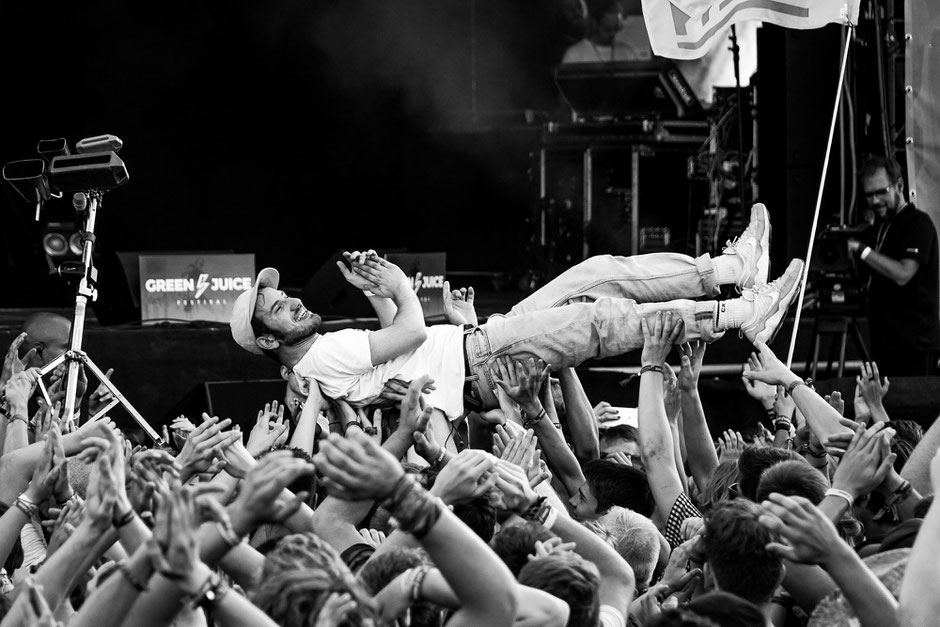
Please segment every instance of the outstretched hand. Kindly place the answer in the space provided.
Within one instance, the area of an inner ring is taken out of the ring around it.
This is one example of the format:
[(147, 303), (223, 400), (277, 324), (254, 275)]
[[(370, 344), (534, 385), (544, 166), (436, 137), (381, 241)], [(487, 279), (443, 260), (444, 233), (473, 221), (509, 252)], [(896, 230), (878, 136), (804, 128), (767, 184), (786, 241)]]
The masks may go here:
[(641, 364), (646, 365), (661, 366), (683, 332), (684, 328), (684, 322), (680, 315), (671, 311), (659, 311), (652, 315), (640, 320), (644, 338), (644, 344), (641, 355)]
[(383, 499), (390, 495), (404, 471), (396, 459), (387, 451), (383, 449), (368, 436), (357, 430), (353, 430), (344, 438), (333, 434), (321, 441), (319, 451), (314, 457), (314, 463), (331, 495), (350, 501)]
[(509, 356), (503, 355), (494, 360), (494, 367), (491, 371), (497, 385), (511, 400), (515, 401), (528, 416), (533, 417), (541, 411), (541, 404), (539, 396), (540, 391), (549, 374), (550, 366), (540, 359), (537, 361), (533, 358), (523, 361), (512, 360)]
[(759, 341), (754, 344), (758, 351), (751, 356), (758, 368), (749, 368), (743, 375), (750, 380), (757, 380), (774, 386), (781, 385), (787, 385), (798, 378), (784, 363), (780, 361), (770, 348), (764, 343)]
[(680, 368), (678, 376), (678, 384), (681, 391), (686, 393), (694, 391), (697, 389), (705, 352), (707, 345), (703, 340), (696, 340), (679, 345), (680, 359)]
[(0, 389), (14, 375), (27, 369), (29, 363), (35, 355), (37, 351), (36, 347), (31, 348), (21, 359), (19, 356), (19, 349), (23, 342), (27, 336), (27, 332), (22, 332), (12, 342), (6, 354), (0, 374)]
[(766, 547), (771, 553), (798, 563), (817, 564), (827, 564), (833, 557), (837, 548), (843, 544), (834, 525), (822, 511), (805, 498), (797, 496), (790, 497), (775, 493), (761, 504), (764, 512), (758, 519), (760, 524), (780, 535), (782, 542), (770, 542)]

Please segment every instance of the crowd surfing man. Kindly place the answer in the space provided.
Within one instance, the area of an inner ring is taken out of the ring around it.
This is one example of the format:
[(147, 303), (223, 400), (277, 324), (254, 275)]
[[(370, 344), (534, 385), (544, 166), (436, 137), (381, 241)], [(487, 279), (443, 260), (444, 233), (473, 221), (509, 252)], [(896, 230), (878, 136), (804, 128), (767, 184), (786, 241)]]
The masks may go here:
[(862, 241), (854, 239), (849, 241), (850, 249), (871, 272), (868, 310), (873, 358), (878, 363), (881, 374), (904, 375), (926, 375), (936, 373), (940, 349), (940, 257), (937, 232), (929, 216), (904, 198), (904, 183), (900, 166), (893, 159), (874, 157), (863, 163), (859, 176), (867, 204), (875, 213), (875, 223), (864, 232)]
[[(231, 323), (233, 337), (244, 349), (257, 355), (268, 354), (303, 380), (316, 381), (326, 397), (345, 399), (352, 406), (366, 406), (378, 400), (386, 383), (392, 378), (409, 381), (428, 373), (437, 389), (431, 390), (427, 401), (453, 421), (465, 415), (465, 409), (493, 409), (499, 406), (491, 368), (495, 359), (505, 354), (515, 359), (540, 359), (554, 370), (577, 366), (585, 360), (622, 354), (643, 347), (641, 319), (660, 311), (672, 311), (679, 317), (682, 332), (677, 341), (683, 343), (701, 339), (709, 343), (730, 329), (739, 329), (750, 341), (770, 342), (799, 288), (803, 261), (793, 260), (780, 278), (767, 284), (771, 224), (765, 206), (758, 204), (752, 208), (750, 223), (740, 237), (715, 258), (663, 253), (629, 257), (598, 256), (576, 265), (517, 305), (505, 316), (494, 316), (480, 326), (465, 317), (451, 320), (464, 323), (425, 327), (420, 303), (401, 269), (371, 252), (346, 256), (351, 268), (337, 262), (348, 282), (364, 291), (375, 308), (382, 328), (377, 331), (350, 329), (320, 334), (321, 318), (278, 289), (279, 274), (272, 267), (261, 270), (253, 287), (235, 301)], [(694, 301), (685, 299), (718, 295), (719, 285), (734, 284), (742, 296), (724, 301)]]

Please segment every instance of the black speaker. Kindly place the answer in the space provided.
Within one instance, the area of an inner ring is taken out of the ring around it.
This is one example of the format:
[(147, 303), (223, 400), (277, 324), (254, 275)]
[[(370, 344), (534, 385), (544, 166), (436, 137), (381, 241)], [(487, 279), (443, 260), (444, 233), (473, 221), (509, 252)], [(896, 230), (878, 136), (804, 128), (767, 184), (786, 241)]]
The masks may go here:
[(217, 416), (222, 419), (231, 418), (234, 424), (239, 424), (244, 432), (249, 432), (255, 423), (258, 411), (262, 409), (266, 403), (276, 400), (283, 402), (287, 382), (280, 379), (221, 381), (206, 381), (193, 387), (163, 420), (166, 425), (179, 415), (185, 415), (197, 425), (201, 423), (201, 414), (204, 412), (211, 416)]
[[(349, 284), (336, 266), (336, 262), (343, 259), (343, 249), (335, 251), (325, 263), (311, 277), (303, 289), (301, 298), (306, 308), (320, 315), (325, 319), (332, 318), (367, 318), (375, 316), (373, 308), (361, 291)], [(383, 256), (389, 253), (406, 252), (405, 249), (384, 249), (376, 252)]]

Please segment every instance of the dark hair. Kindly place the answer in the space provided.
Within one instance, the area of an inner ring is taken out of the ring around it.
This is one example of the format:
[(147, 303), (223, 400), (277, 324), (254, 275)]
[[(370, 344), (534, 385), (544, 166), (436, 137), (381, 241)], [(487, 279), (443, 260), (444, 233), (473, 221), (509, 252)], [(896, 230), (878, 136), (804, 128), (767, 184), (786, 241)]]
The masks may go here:
[(759, 503), (765, 500), (770, 494), (775, 492), (788, 496), (801, 496), (811, 501), (814, 505), (818, 504), (823, 500), (828, 484), (820, 472), (803, 460), (790, 460), (776, 464), (765, 470), (760, 479), (756, 492), (755, 500)]
[(783, 570), (782, 559), (770, 553), (766, 548), (767, 543), (779, 540), (776, 535), (757, 521), (763, 510), (756, 504), (742, 498), (719, 503), (706, 520), (704, 543), (707, 564), (712, 572), (720, 590), (733, 594), (759, 605), (770, 602), (779, 583)]
[(537, 522), (526, 522), (526, 523), (502, 528), (494, 535), (489, 544), (492, 549), (507, 566), (514, 575), (518, 577), (520, 571), (528, 561), (528, 556), (535, 553), (535, 541), (544, 542), (557, 536)]
[(897, 455), (894, 465), (894, 469), (899, 473), (904, 466), (916, 447), (924, 437), (924, 432), (921, 425), (911, 420), (902, 419), (900, 420), (892, 420), (890, 423), (891, 427), (895, 429), (896, 433), (895, 437), (891, 440), (891, 451)]
[(798, 460), (803, 461), (797, 453), (780, 448), (747, 446), (742, 452), (737, 463), (739, 475), (739, 490), (742, 495), (751, 500), (755, 500), (758, 485), (761, 477), (766, 470), (772, 466), (783, 461)]
[[(368, 592), (374, 597), (400, 574), (408, 569), (431, 564), (424, 550), (402, 547), (377, 555), (365, 563), (358, 573), (358, 578)], [(442, 608), (427, 601), (421, 601), (411, 605), (409, 610), (412, 626), (436, 626), (440, 624)]]
[(639, 442), (639, 437), (637, 429), (630, 425), (618, 425), (608, 428), (600, 428), (599, 433), (600, 437), (606, 439), (615, 438), (622, 439), (633, 442)]
[(722, 627), (751, 627), (765, 624), (765, 619), (760, 607), (751, 602), (730, 593), (719, 591), (714, 591), (695, 598), (686, 605), (687, 609), (691, 610), (700, 616), (713, 620)]
[(881, 156), (870, 156), (864, 160), (859, 169), (858, 173), (858, 177), (860, 181), (875, 175), (881, 169), (883, 169), (892, 183), (899, 181), (903, 175), (901, 168), (897, 161), (893, 158)]
[[(319, 486), (317, 477), (315, 473), (310, 474), (299, 477), (286, 487), (295, 495), (301, 492), (308, 492), (306, 503), (309, 507), (315, 508), (317, 503)], [(300, 448), (287, 446), (278, 446), (268, 450), (259, 455), (258, 459), (262, 458), (269, 453), (276, 450), (290, 451), (294, 458), (301, 459), (312, 464), (313, 460), (309, 453)]]
[(622, 13), (624, 10), (622, 0), (586, 0), (587, 10), (590, 17), (598, 22), (605, 14), (612, 13)]
[(583, 472), (591, 492), (597, 500), (596, 513), (608, 511), (612, 505), (628, 508), (647, 517), (651, 517), (656, 505), (644, 470), (601, 459), (591, 461), (584, 465)]
[(585, 560), (575, 553), (564, 552), (551, 554), (528, 562), (519, 573), (518, 583), (544, 591), (566, 602), (570, 610), (567, 625), (571, 627), (594, 627), (598, 624), (599, 610), (598, 590), (600, 578), (597, 568), (593, 563)]
[(496, 515), (496, 510), (491, 503), (485, 495), (467, 502), (455, 504), (452, 512), (485, 542), (489, 542), (495, 533)]
[[(723, 627), (723, 626), (686, 608), (678, 608), (663, 611), (658, 618), (648, 624), (648, 627)], [(760, 625), (765, 624), (761, 621)]]

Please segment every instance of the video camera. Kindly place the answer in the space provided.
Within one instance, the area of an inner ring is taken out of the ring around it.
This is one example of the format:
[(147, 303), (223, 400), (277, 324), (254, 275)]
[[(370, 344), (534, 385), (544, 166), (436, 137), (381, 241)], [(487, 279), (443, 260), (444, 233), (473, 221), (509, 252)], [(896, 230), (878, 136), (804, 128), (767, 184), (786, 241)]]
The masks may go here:
[(859, 275), (855, 257), (849, 249), (849, 239), (858, 239), (865, 227), (850, 227), (842, 225), (827, 225), (817, 236), (810, 264), (810, 278), (817, 291), (820, 309), (831, 311), (854, 311), (863, 307), (866, 299), (866, 291), (863, 279)]

